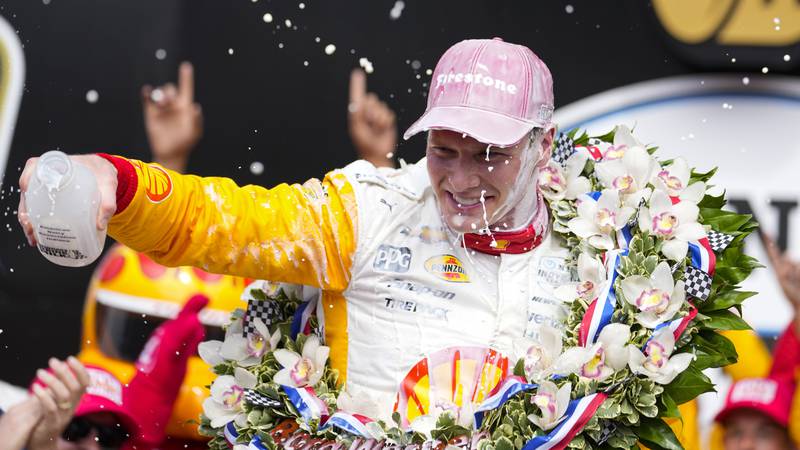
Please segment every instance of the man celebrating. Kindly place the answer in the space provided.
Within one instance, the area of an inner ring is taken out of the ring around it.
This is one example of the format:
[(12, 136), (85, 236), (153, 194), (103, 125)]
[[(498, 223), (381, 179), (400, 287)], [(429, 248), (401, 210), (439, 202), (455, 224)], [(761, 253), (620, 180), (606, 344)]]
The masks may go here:
[[(358, 161), (328, 174), (322, 182), (312, 179), (302, 185), (280, 185), (271, 189), (254, 186), (239, 187), (230, 179), (186, 176), (137, 161), (103, 154), (72, 157), (93, 169), (103, 196), (98, 227), (108, 226), (110, 236), (166, 265), (194, 265), (212, 272), (316, 286), (323, 290), (318, 312), (333, 366), (350, 389), (359, 390), (389, 408), (402, 377), (424, 356), (455, 346), (490, 348), (510, 356), (513, 341), (524, 336), (536, 338), (541, 325), (559, 326), (566, 312), (553, 294), (554, 287), (570, 279), (563, 262), (567, 252), (548, 231), (548, 211), (537, 189), (538, 170), (549, 160), (554, 131), (550, 122), (553, 110), (552, 78), (546, 65), (527, 48), (497, 39), (463, 41), (448, 49), (435, 67), (425, 114), (406, 132), (405, 138), (428, 130), (427, 158), (395, 171), (379, 171), (370, 163)], [(32, 245), (36, 239), (21, 203), (20, 220)], [(29, 160), (19, 183), (26, 191), (36, 158)]]

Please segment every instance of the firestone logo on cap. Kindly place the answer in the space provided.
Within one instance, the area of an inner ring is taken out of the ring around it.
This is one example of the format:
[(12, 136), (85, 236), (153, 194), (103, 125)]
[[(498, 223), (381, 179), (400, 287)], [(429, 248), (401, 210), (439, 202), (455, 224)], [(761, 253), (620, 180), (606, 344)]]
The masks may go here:
[(736, 384), (731, 392), (730, 399), (731, 403), (746, 402), (751, 402), (765, 404), (770, 404), (775, 400), (777, 392), (778, 385), (774, 380), (758, 379), (751, 380), (743, 380)]
[(460, 73), (441, 74), (437, 76), (437, 87), (446, 84), (454, 82), (456, 83), (475, 84), (482, 84), (488, 87), (493, 87), (498, 90), (514, 95), (519, 91), (515, 84), (509, 83), (503, 80), (494, 78), (490, 76), (479, 73)]
[(102, 370), (87, 367), (86, 369), (90, 377), (90, 383), (86, 391), (89, 394), (107, 399), (121, 406), (122, 404), (122, 386), (119, 380), (109, 373)]

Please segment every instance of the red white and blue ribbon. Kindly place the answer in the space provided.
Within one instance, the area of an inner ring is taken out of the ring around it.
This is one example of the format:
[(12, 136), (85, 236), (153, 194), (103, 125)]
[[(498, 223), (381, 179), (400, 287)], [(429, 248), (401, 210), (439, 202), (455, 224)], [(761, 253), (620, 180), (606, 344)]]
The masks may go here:
[(579, 346), (586, 346), (595, 343), (603, 327), (611, 322), (612, 317), (616, 304), (616, 296), (614, 285), (618, 275), (617, 269), (621, 262), (621, 257), (627, 255), (628, 250), (608, 250), (604, 255), (604, 262), (606, 267), (607, 281), (602, 287), (599, 295), (589, 306), (583, 318), (579, 332)]
[(248, 445), (248, 450), (268, 450), (267, 446), (263, 444), (263, 443), (260, 438), (256, 435), (255, 434)]
[[(689, 301), (690, 308), (689, 313), (683, 317), (675, 320), (664, 322), (655, 327), (653, 331), (653, 336), (660, 328), (669, 327), (673, 334), (674, 339), (677, 342), (692, 320), (697, 316), (698, 312), (697, 308)], [(642, 351), (646, 350), (647, 345), (653, 338), (652, 334), (642, 347)]]
[(692, 266), (705, 272), (710, 275), (714, 274), (716, 263), (716, 256), (713, 251), (707, 238), (702, 238), (702, 239), (694, 241), (688, 243)]
[(369, 423), (374, 422), (374, 420), (363, 415), (347, 413), (343, 411), (338, 411), (329, 417), (320, 429), (321, 430), (331, 427), (335, 427), (354, 435), (360, 436), (368, 439), (372, 437), (366, 426)]
[(474, 414), (476, 427), (480, 427), (485, 413), (498, 408), (517, 393), (537, 388), (539, 385), (527, 383), (522, 377), (516, 376), (509, 376), (493, 390), (488, 397), (484, 399), (476, 409)]
[(231, 447), (236, 444), (236, 441), (239, 435), (235, 428), (233, 421), (226, 423), (223, 429), (224, 436)]
[(603, 393), (596, 393), (579, 399), (572, 400), (567, 409), (564, 418), (558, 426), (545, 435), (535, 437), (526, 443), (522, 450), (564, 450), (571, 441), (583, 428), (588, 422), (602, 403), (607, 398), (607, 394)]
[(313, 388), (309, 387), (296, 388), (284, 385), (281, 385), (281, 387), (287, 395), (293, 405), (305, 420), (320, 419), (324, 420), (328, 415), (328, 409), (326, 404), (320, 398), (316, 396)]
[(310, 300), (301, 304), (300, 304), (295, 312), (291, 326), (291, 339), (297, 339), (297, 335), (301, 333), (309, 336), (312, 332), (310, 322), (310, 318), (313, 316), (316, 309), (316, 300)]

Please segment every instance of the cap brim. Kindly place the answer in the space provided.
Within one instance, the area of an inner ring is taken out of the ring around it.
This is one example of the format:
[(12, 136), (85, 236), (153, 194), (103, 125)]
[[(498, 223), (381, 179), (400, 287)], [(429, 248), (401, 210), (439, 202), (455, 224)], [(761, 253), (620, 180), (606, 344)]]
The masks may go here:
[(527, 122), (495, 112), (462, 106), (442, 106), (432, 108), (420, 117), (403, 135), (405, 140), (420, 132), (435, 129), (449, 130), (466, 134), (481, 142), (501, 147), (511, 146), (518, 142), (536, 126), (542, 127), (547, 125), (533, 122)]
[(788, 426), (788, 422), (787, 418), (783, 417), (768, 408), (764, 408), (763, 404), (752, 402), (741, 402), (727, 406), (715, 416), (714, 421), (718, 423), (722, 423), (731, 415), (736, 412), (746, 410), (757, 412), (769, 418), (782, 427)]
[(141, 428), (139, 424), (124, 407), (101, 397), (90, 394), (85, 394), (73, 417), (79, 417), (97, 413), (107, 413), (114, 414), (127, 432), (133, 436), (137, 435), (141, 432)]

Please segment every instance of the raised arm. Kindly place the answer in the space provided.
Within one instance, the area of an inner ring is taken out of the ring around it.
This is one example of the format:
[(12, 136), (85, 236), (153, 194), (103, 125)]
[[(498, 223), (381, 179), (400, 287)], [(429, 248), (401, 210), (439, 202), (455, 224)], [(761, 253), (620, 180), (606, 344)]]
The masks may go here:
[[(231, 179), (182, 175), (156, 165), (109, 155), (97, 156), (78, 156), (81, 163), (87, 160), (99, 181), (102, 203), (98, 227), (103, 227), (109, 214), (113, 214), (108, 223), (108, 235), (133, 249), (146, 253), (156, 261), (168, 266), (191, 265), (212, 272), (316, 286), (334, 290), (344, 290), (348, 283), (355, 243), (357, 213), (353, 187), (340, 172), (332, 172), (323, 181), (311, 180), (302, 185), (283, 184), (271, 189), (254, 186), (239, 187)], [(19, 186), (24, 191), (35, 163), (34, 159), (28, 162)], [(20, 218), (29, 240), (33, 239), (32, 229), (24, 214), (24, 201), (20, 206)]]

